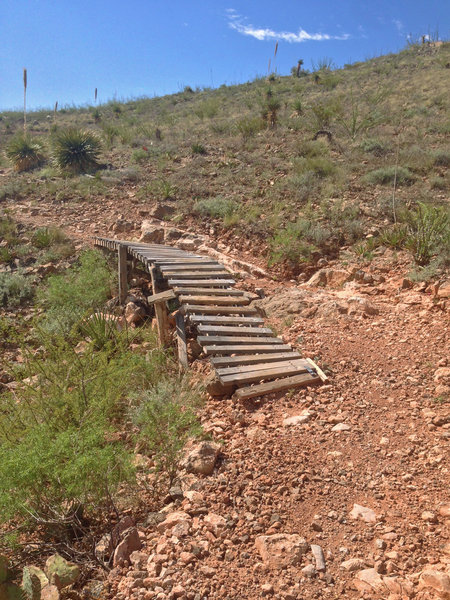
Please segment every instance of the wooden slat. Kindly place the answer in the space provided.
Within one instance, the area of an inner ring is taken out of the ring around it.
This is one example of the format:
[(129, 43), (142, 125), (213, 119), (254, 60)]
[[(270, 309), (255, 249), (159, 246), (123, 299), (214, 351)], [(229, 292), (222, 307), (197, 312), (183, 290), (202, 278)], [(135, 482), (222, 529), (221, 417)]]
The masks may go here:
[(257, 354), (243, 355), (232, 357), (214, 357), (209, 360), (215, 368), (238, 365), (249, 365), (259, 363), (277, 362), (287, 360), (300, 359), (301, 357), (299, 353), (291, 350), (290, 352), (278, 352), (262, 354)]
[(182, 308), (186, 313), (203, 314), (221, 315), (232, 314), (243, 314), (241, 315), (255, 314), (257, 313), (257, 309), (251, 306), (207, 306), (199, 305), (183, 304)]
[(176, 317), (176, 335), (177, 341), (178, 357), (179, 363), (182, 368), (188, 368), (188, 358), (187, 351), (186, 336), (184, 316), (179, 312), (177, 312)]
[(176, 295), (174, 291), (170, 289), (147, 297), (147, 300), (148, 304), (152, 304), (157, 302), (166, 301), (176, 298)]
[(328, 381), (328, 377), (326, 375), (318, 366), (312, 359), (308, 358), (306, 360), (311, 367), (316, 371), (322, 382), (324, 382), (324, 383)]
[(215, 264), (209, 265), (201, 263), (197, 263), (193, 264), (192, 263), (188, 264), (174, 264), (170, 266), (165, 267), (163, 266), (159, 266), (161, 272), (166, 273), (180, 272), (191, 271), (199, 272), (218, 271), (225, 271), (225, 269), (221, 268), (221, 265), (217, 263)]
[(220, 336), (211, 335), (207, 336), (198, 336), (197, 339), (198, 343), (202, 345), (207, 344), (248, 344), (270, 344), (274, 345), (279, 344), (281, 345), (285, 343), (282, 339), (274, 337), (243, 336)]
[(199, 325), (197, 328), (199, 333), (204, 334), (215, 334), (219, 335), (223, 334), (232, 335), (244, 335), (267, 336), (274, 336), (273, 331), (269, 328), (249, 327), (210, 325)]
[(257, 370), (248, 372), (219, 376), (220, 383), (229, 384), (236, 384), (236, 385), (253, 383), (267, 379), (272, 379), (297, 375), (307, 372), (307, 369), (303, 366), (294, 365), (288, 361), (283, 367), (267, 368), (263, 370)]
[(321, 381), (319, 377), (314, 377), (308, 373), (284, 378), (273, 382), (269, 382), (258, 385), (244, 387), (239, 389), (234, 393), (234, 397), (240, 400), (243, 400), (259, 396), (270, 393), (283, 391), (297, 387), (303, 387), (316, 384)]
[(194, 287), (174, 287), (173, 289), (176, 294), (193, 295), (199, 295), (228, 296), (244, 296), (247, 294), (244, 291), (235, 289), (208, 288)]
[(217, 270), (205, 272), (197, 271), (164, 271), (164, 277), (172, 278), (176, 276), (179, 280), (190, 279), (204, 279), (213, 278), (222, 279), (230, 277), (230, 273), (224, 269), (225, 270)]
[(179, 298), (180, 303), (186, 303), (191, 302), (197, 305), (202, 304), (221, 306), (234, 305), (247, 305), (250, 303), (250, 299), (246, 297), (236, 297), (226, 296), (222, 297), (210, 296), (190, 296), (180, 295)]
[(310, 367), (306, 360), (301, 358), (289, 360), (269, 362), (265, 359), (265, 355), (261, 355), (259, 358), (261, 362), (256, 364), (238, 365), (220, 368), (216, 368), (216, 371), (219, 376), (223, 376), (241, 373), (253, 372), (263, 370), (279, 368), (299, 367), (307, 371)]
[(119, 301), (122, 305), (125, 301), (127, 296), (128, 288), (128, 282), (127, 275), (128, 277), (127, 262), (127, 247), (120, 245), (117, 250), (118, 254), (118, 277), (119, 297)]
[(246, 325), (259, 324), (263, 324), (264, 320), (260, 317), (232, 316), (199, 315), (189, 315), (189, 320), (194, 324), (198, 323), (209, 324), (242, 324)]
[(203, 349), (207, 355), (216, 354), (223, 354), (228, 355), (241, 353), (246, 354), (251, 353), (249, 352), (269, 353), (277, 351), (288, 351), (292, 348), (288, 345), (266, 345), (263, 344), (259, 345), (220, 345), (204, 346)]
[(192, 265), (190, 266), (203, 265), (213, 265), (222, 266), (217, 261), (211, 260), (204, 258), (184, 258), (179, 257), (172, 259), (157, 259), (154, 261), (156, 266), (161, 268), (165, 267), (165, 268), (182, 265), (185, 266)]
[(226, 287), (230, 285), (236, 285), (235, 279), (188, 279), (184, 280), (180, 279), (169, 279), (169, 285), (172, 287), (190, 287), (194, 286), (201, 287), (217, 287), (222, 288)]

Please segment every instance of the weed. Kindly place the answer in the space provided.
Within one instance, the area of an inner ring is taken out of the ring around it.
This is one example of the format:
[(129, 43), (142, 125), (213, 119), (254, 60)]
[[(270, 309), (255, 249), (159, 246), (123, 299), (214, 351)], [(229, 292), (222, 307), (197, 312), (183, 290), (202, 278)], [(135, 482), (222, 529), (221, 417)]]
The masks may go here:
[(364, 176), (364, 180), (368, 183), (376, 185), (386, 185), (393, 184), (395, 180), (397, 185), (410, 185), (415, 182), (416, 178), (407, 168), (391, 166), (392, 167), (385, 167), (371, 171)]
[(397, 224), (390, 228), (391, 229), (386, 229), (381, 232), (378, 239), (380, 244), (391, 248), (398, 249), (404, 248), (408, 237), (408, 233), (406, 227), (401, 224)]
[(34, 294), (33, 279), (24, 275), (21, 271), (16, 271), (14, 272), (0, 272), (0, 306), (8, 308), (15, 307), (27, 301), (31, 300)]
[(316, 248), (303, 239), (302, 233), (299, 229), (296, 224), (289, 224), (285, 229), (277, 231), (270, 241), (271, 251), (269, 261), (269, 266), (286, 261), (296, 264), (309, 261)]
[(415, 210), (409, 211), (403, 215), (408, 229), (408, 237), (406, 245), (412, 252), (415, 262), (419, 265), (423, 266), (429, 264), (432, 257), (440, 251), (448, 257), (450, 253), (450, 212), (445, 207), (436, 207), (420, 202)]
[(32, 244), (39, 249), (49, 248), (51, 246), (58, 244), (62, 244), (68, 241), (67, 237), (62, 230), (58, 228), (49, 226), (51, 227), (44, 227), (36, 229), (33, 233), (31, 237)]
[(194, 214), (198, 214), (204, 216), (209, 216), (215, 218), (222, 218), (229, 217), (239, 209), (239, 205), (235, 200), (228, 198), (224, 198), (218, 195), (217, 197), (199, 200), (194, 204), (193, 210)]
[(360, 144), (360, 148), (365, 152), (371, 154), (375, 156), (380, 157), (384, 156), (390, 152), (389, 145), (385, 141), (381, 141), (377, 139), (370, 138), (365, 140)]
[(430, 178), (430, 185), (432, 189), (439, 190), (443, 191), (448, 189), (449, 185), (448, 180), (448, 178), (437, 176)]
[(54, 156), (57, 166), (61, 169), (75, 174), (89, 172), (98, 168), (98, 161), (101, 145), (99, 138), (94, 133), (75, 128), (68, 128), (57, 133), (53, 139)]
[(139, 164), (143, 164), (148, 162), (150, 161), (152, 157), (148, 150), (149, 149), (140, 148), (135, 150), (134, 150), (131, 157), (132, 162)]
[(191, 149), (193, 154), (207, 155), (207, 151), (204, 145), (198, 142), (191, 144)]
[(6, 150), (6, 154), (13, 164), (15, 170), (19, 172), (31, 170), (41, 165), (44, 160), (43, 145), (41, 141), (28, 137), (30, 136), (24, 134), (12, 139), (8, 145)]
[(237, 121), (236, 125), (236, 129), (239, 134), (246, 140), (254, 136), (265, 128), (265, 123), (263, 119), (259, 117), (245, 117)]
[(435, 166), (450, 167), (450, 152), (445, 150), (439, 150), (434, 153), (433, 158), (433, 162)]

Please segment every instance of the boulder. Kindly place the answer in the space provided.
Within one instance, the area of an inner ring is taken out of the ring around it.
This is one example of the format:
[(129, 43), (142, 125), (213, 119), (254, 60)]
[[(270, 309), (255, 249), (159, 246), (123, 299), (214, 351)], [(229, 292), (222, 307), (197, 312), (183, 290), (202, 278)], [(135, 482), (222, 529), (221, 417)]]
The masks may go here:
[(172, 216), (175, 212), (175, 208), (173, 205), (166, 203), (159, 202), (150, 210), (149, 214), (154, 218), (161, 220), (167, 217)]
[(356, 574), (354, 581), (354, 585), (357, 590), (362, 593), (369, 592), (376, 592), (378, 593), (387, 591), (385, 584), (383, 583), (383, 579), (381, 575), (377, 572), (375, 568), (370, 568), (368, 569), (364, 569)]
[(187, 471), (193, 473), (207, 475), (212, 474), (217, 459), (219, 454), (219, 446), (216, 444), (208, 441), (204, 441), (194, 447), (189, 453), (185, 461), (184, 465)]
[(134, 324), (139, 324), (143, 322), (147, 316), (147, 312), (144, 307), (136, 303), (132, 302), (127, 302), (125, 309), (125, 320), (129, 325)]
[(178, 531), (186, 531), (186, 535), (189, 531), (192, 520), (190, 515), (185, 512), (181, 511), (174, 511), (176, 512), (170, 513), (166, 516), (165, 520), (158, 524), (157, 528), (160, 533), (163, 533), (177, 527)]
[(164, 240), (166, 243), (178, 240), (184, 233), (183, 231), (173, 227), (167, 227), (165, 231), (165, 236)]
[(135, 527), (132, 527), (123, 533), (123, 537), (122, 541), (118, 544), (115, 550), (113, 560), (113, 566), (115, 567), (124, 561), (129, 559), (132, 552), (140, 550), (142, 547), (142, 543), (140, 539), (138, 531)]
[(58, 554), (54, 554), (47, 559), (45, 566), (45, 573), (50, 583), (60, 589), (75, 583), (80, 574), (80, 568), (76, 565), (68, 561)]
[(112, 231), (116, 233), (126, 233), (132, 231), (134, 228), (134, 224), (124, 219), (119, 219), (113, 224), (112, 229)]
[(342, 287), (344, 283), (348, 282), (352, 279), (352, 275), (348, 271), (340, 269), (325, 268), (316, 272), (304, 285), (310, 287), (322, 287), (326, 286), (335, 288)]
[(141, 226), (141, 236), (139, 241), (147, 243), (163, 244), (164, 240), (164, 227), (154, 224), (148, 220), (144, 220)]
[(377, 520), (376, 513), (371, 509), (358, 504), (354, 504), (351, 512), (350, 513), (350, 517), (353, 519), (361, 519), (367, 523), (375, 523)]
[(260, 554), (263, 561), (269, 568), (278, 569), (300, 564), (303, 555), (307, 553), (309, 546), (305, 539), (296, 534), (283, 534), (279, 534), (258, 536), (255, 541), (255, 546)]

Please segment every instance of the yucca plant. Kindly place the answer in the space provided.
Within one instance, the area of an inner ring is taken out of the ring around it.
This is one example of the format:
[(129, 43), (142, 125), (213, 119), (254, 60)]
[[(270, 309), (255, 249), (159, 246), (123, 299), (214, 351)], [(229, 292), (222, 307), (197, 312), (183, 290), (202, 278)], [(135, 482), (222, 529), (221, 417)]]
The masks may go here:
[(7, 156), (14, 165), (14, 169), (19, 172), (30, 170), (40, 165), (44, 159), (42, 143), (38, 140), (31, 138), (25, 134), (22, 134), (11, 140), (6, 151)]
[(95, 170), (99, 166), (98, 161), (99, 155), (101, 148), (101, 140), (92, 132), (76, 128), (68, 128), (57, 133), (53, 139), (53, 149), (55, 162), (60, 169), (75, 173), (82, 173)]

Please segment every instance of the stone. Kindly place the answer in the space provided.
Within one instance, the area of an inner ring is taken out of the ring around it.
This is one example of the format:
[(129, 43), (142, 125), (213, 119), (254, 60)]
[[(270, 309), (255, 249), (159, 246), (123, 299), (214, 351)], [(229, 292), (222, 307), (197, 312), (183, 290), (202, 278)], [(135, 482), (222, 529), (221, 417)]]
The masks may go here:
[(308, 422), (311, 418), (311, 413), (307, 412), (309, 411), (304, 411), (304, 413), (300, 415), (292, 416), (284, 419), (283, 422), (283, 426), (286, 427), (293, 426), (301, 424)]
[(181, 525), (185, 528), (189, 529), (191, 524), (192, 520), (191, 516), (187, 513), (182, 511), (174, 511), (176, 512), (169, 513), (166, 517), (166, 519), (157, 525), (157, 530), (161, 533), (171, 530), (176, 526)]
[(141, 233), (140, 242), (160, 244), (164, 243), (164, 227), (154, 224), (148, 220), (144, 220), (141, 226)]
[(349, 307), (348, 313), (351, 315), (360, 312), (371, 316), (379, 314), (379, 309), (365, 298), (362, 298), (358, 296), (353, 296), (346, 301)]
[(432, 523), (438, 522), (437, 521), (437, 517), (435, 513), (431, 511), (427, 510), (425, 511), (423, 511), (421, 515), (422, 520)]
[(442, 504), (439, 508), (439, 514), (444, 517), (450, 517), (450, 504)]
[(283, 568), (292, 565), (300, 564), (302, 556), (308, 551), (309, 546), (305, 539), (296, 534), (281, 534), (265, 535), (256, 537), (255, 546), (260, 554), (263, 561), (269, 568)]
[(371, 509), (358, 504), (354, 504), (352, 511), (350, 513), (350, 517), (353, 519), (360, 519), (367, 523), (375, 523), (377, 520), (376, 513)]
[(159, 202), (149, 211), (149, 215), (157, 219), (161, 220), (167, 217), (172, 216), (175, 212), (175, 207), (167, 203)]
[(351, 430), (351, 426), (347, 425), (349, 424), (341, 423), (339, 423), (332, 427), (331, 431), (334, 432), (340, 432), (347, 431)]
[(59, 591), (57, 586), (50, 584), (41, 589), (41, 600), (59, 600), (60, 596)]
[(75, 583), (80, 574), (80, 568), (76, 565), (68, 561), (58, 554), (54, 554), (47, 559), (45, 566), (45, 573), (50, 583), (60, 589)]
[(183, 234), (184, 232), (176, 228), (172, 227), (168, 227), (165, 231), (165, 235), (164, 239), (165, 243), (178, 240)]
[(274, 588), (272, 584), (268, 583), (261, 585), (261, 594), (263, 597), (271, 595), (274, 593)]
[(434, 381), (437, 382), (447, 383), (450, 384), (450, 367), (439, 367), (434, 373)]
[(429, 568), (426, 568), (421, 574), (419, 581), (420, 588), (432, 588), (441, 600), (450, 600), (450, 576), (442, 571)]
[(313, 565), (309, 564), (302, 568), (301, 571), (305, 577), (312, 578), (316, 576), (317, 574), (316, 568)]
[(364, 568), (364, 561), (358, 558), (353, 558), (342, 562), (340, 565), (341, 568), (347, 571), (352, 572), (357, 571)]
[(129, 325), (134, 324), (140, 324), (145, 320), (147, 316), (147, 312), (144, 307), (136, 303), (132, 302), (127, 302), (125, 309), (125, 320)]
[(226, 519), (221, 516), (213, 513), (210, 513), (204, 518), (204, 522), (208, 530), (210, 531), (217, 537), (222, 530), (226, 528)]
[(185, 461), (184, 466), (188, 472), (193, 473), (207, 475), (211, 475), (214, 469), (215, 464), (219, 454), (219, 446), (216, 444), (208, 441), (204, 441), (194, 447), (189, 453)]
[(379, 592), (386, 591), (386, 586), (384, 585), (382, 576), (377, 572), (375, 568), (371, 568), (367, 569), (364, 569), (356, 574), (355, 578), (353, 582), (357, 590), (361, 592)]
[(342, 287), (345, 282), (352, 280), (352, 275), (348, 271), (328, 268), (324, 268), (316, 272), (304, 285), (310, 287), (318, 287), (322, 286), (337, 287)]
[(311, 551), (313, 555), (315, 562), (315, 564), (317, 571), (321, 572), (325, 572), (326, 570), (326, 564), (324, 554), (322, 549), (321, 546), (315, 544), (311, 544)]
[(118, 544), (114, 552), (113, 563), (113, 567), (117, 566), (124, 561), (129, 559), (132, 552), (140, 550), (142, 547), (142, 543), (140, 539), (138, 531), (135, 527), (132, 527), (123, 533), (123, 537), (122, 541)]
[(112, 232), (113, 231), (116, 233), (126, 233), (132, 231), (134, 228), (134, 224), (124, 219), (119, 219), (113, 224), (112, 228)]

